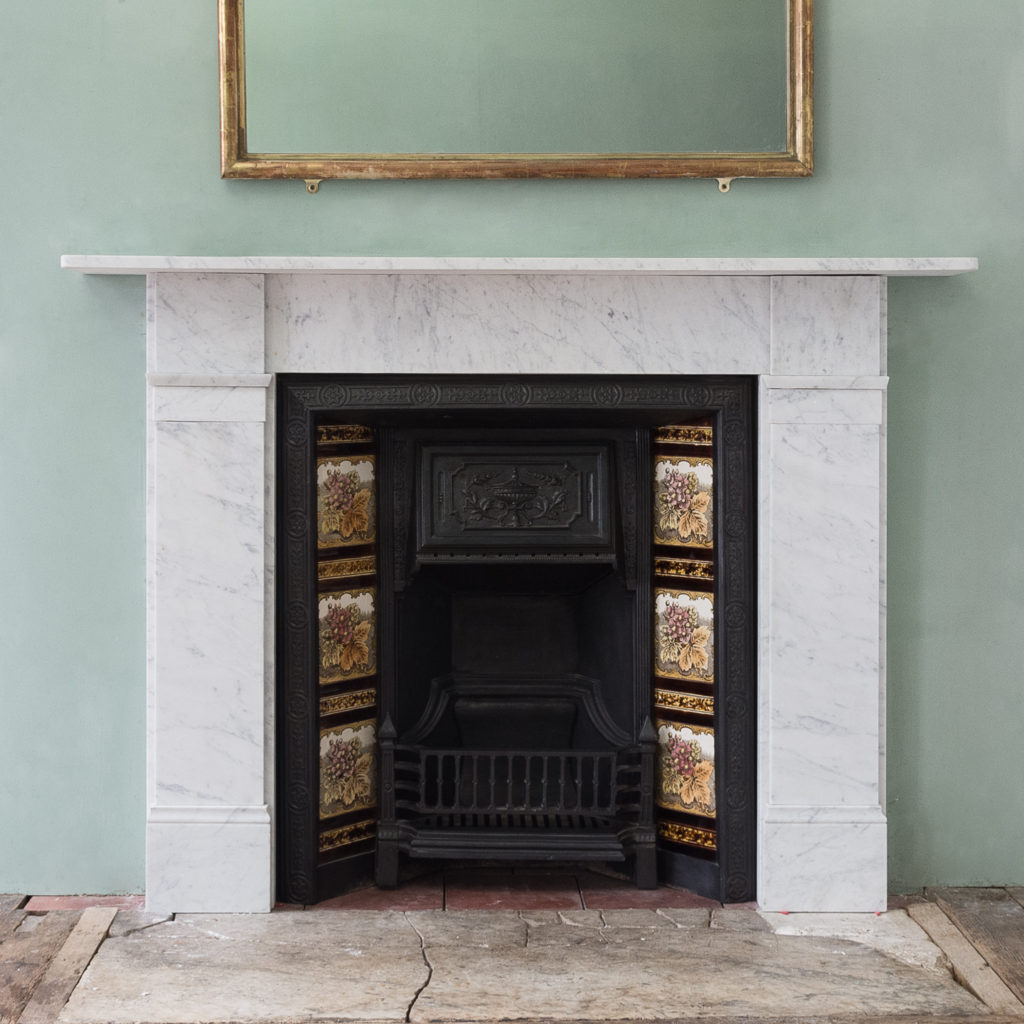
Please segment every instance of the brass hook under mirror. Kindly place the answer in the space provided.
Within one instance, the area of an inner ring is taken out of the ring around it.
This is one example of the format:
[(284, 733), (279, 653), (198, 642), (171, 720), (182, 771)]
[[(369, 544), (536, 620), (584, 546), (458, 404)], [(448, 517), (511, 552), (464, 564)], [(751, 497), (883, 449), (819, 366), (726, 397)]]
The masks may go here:
[(688, 177), (717, 179), (723, 193), (733, 178), (809, 176), (813, 169), (813, 0), (514, 0), (219, 0), (221, 135), (221, 175), (227, 178), (300, 178), (312, 194), (324, 179), (439, 178), (627, 178)]

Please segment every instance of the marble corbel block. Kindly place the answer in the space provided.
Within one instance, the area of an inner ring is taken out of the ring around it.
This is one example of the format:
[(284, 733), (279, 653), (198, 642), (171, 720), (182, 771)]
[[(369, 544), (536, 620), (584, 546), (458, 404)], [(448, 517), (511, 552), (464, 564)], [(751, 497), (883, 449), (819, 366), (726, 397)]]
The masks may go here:
[(884, 371), (886, 279), (873, 276), (845, 276), (841, 277), (793, 276), (772, 278), (771, 311), (772, 350), (771, 371), (772, 375), (876, 375)]
[(149, 276), (147, 287), (147, 367), (150, 373), (177, 374), (231, 374), (262, 373), (265, 365), (264, 344), (264, 279), (261, 275), (237, 274), (170, 273)]

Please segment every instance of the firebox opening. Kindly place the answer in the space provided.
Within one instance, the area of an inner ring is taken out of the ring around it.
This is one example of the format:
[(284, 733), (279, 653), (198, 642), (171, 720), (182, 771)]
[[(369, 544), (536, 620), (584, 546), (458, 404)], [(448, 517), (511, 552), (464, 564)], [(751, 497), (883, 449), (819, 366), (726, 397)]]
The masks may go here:
[(620, 863), (645, 887), (666, 881), (736, 900), (753, 893), (754, 640), (754, 381), (735, 378), (516, 378), (316, 378), (280, 382), (282, 498), (280, 702), (290, 710), (281, 727), (282, 888), (307, 903), (357, 883), (371, 869), (382, 886), (393, 886), (415, 860)]

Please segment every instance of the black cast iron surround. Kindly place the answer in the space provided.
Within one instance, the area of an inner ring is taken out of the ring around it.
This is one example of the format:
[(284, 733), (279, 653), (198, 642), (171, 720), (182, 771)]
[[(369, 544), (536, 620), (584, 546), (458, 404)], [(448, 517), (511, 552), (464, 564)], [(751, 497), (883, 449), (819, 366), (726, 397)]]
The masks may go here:
[[(277, 900), (309, 904), (329, 897), (357, 877), (372, 876), (373, 847), (325, 864), (317, 856), (319, 790), (315, 450), (318, 423), (349, 422), (386, 430), (391, 426), (460, 427), (616, 426), (657, 427), (707, 415), (713, 420), (716, 473), (715, 524), (716, 690), (715, 713), (718, 850), (714, 860), (688, 856), (676, 845), (659, 850), (659, 879), (729, 903), (755, 899), (756, 769), (756, 555), (755, 378), (736, 376), (669, 377), (665, 376), (278, 375), (277, 386), (277, 652), (276, 663), (277, 778), (276, 819)], [(378, 575), (394, 575), (394, 549), (403, 550), (409, 510), (395, 510), (386, 488), (381, 488), (378, 513), (382, 538), (392, 523), (396, 535), (378, 551)], [(383, 692), (392, 677), (388, 615), (379, 621), (380, 685)], [(634, 516), (650, 522), (650, 487), (638, 487)]]

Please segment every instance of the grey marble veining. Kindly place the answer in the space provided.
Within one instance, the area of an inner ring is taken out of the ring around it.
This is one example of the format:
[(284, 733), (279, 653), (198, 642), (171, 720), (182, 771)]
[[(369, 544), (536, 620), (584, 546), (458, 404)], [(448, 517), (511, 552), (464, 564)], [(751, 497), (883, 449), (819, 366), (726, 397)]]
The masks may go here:
[(357, 276), (270, 276), (267, 286), (267, 368), (273, 371), (387, 373), (569, 373), (580, 372), (628, 374), (679, 373), (761, 373), (769, 368), (769, 281), (757, 278), (605, 277), (421, 275)]

